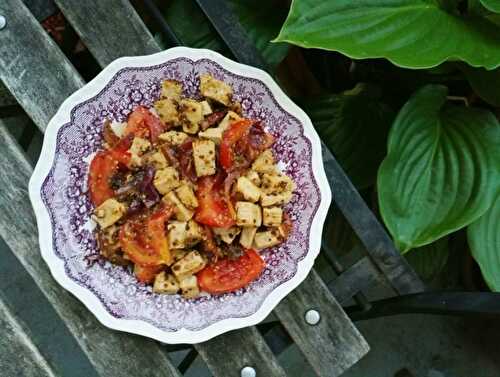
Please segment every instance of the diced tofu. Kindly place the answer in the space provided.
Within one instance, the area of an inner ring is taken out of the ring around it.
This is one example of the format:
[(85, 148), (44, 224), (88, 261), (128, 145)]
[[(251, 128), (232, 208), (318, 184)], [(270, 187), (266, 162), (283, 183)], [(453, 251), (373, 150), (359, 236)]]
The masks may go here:
[(203, 119), (202, 106), (199, 102), (189, 99), (185, 99), (180, 101), (180, 105), (182, 114), (184, 118), (183, 125), (183, 131), (190, 134), (196, 134), (199, 129), (199, 122)]
[(253, 162), (252, 167), (253, 170), (259, 173), (272, 173), (276, 172), (274, 157), (271, 150), (267, 149), (258, 156), (257, 159)]
[(180, 289), (179, 284), (174, 276), (164, 271), (156, 275), (153, 286), (153, 292), (158, 293), (172, 294), (176, 294)]
[(184, 143), (188, 137), (187, 133), (176, 131), (168, 131), (164, 133), (163, 133), (158, 136), (159, 139), (168, 143), (172, 145), (180, 145)]
[(279, 173), (273, 174), (262, 174), (262, 180), (261, 189), (264, 193), (271, 194), (277, 194), (285, 192), (293, 192), (295, 186), (293, 181), (287, 176), (283, 174)]
[(177, 102), (170, 98), (159, 100), (154, 103), (154, 107), (160, 119), (165, 123), (170, 123), (173, 125), (177, 125), (180, 123), (179, 112), (177, 108)]
[(167, 168), (156, 171), (153, 183), (155, 187), (160, 193), (164, 195), (176, 188), (180, 185), (179, 175), (175, 168), (171, 167), (167, 167)]
[(115, 199), (112, 198), (105, 201), (95, 209), (93, 219), (99, 224), (101, 228), (105, 228), (110, 226), (117, 222), (126, 212), (126, 206)]
[(216, 170), (215, 145), (214, 141), (208, 140), (197, 140), (192, 143), (193, 148), (193, 152), (194, 162), (196, 173), (198, 177), (210, 175), (215, 174)]
[(188, 298), (188, 299), (192, 298), (196, 298), (199, 294), (200, 293), (198, 285), (196, 276), (192, 275), (191, 276), (187, 276), (180, 280), (179, 285), (181, 289), (183, 298)]
[(200, 76), (200, 91), (202, 95), (206, 97), (214, 100), (223, 104), (227, 106), (231, 103), (232, 93), (233, 92), (231, 86), (221, 81), (214, 78), (209, 74), (204, 74)]
[(133, 166), (142, 166), (142, 160), (141, 156), (145, 154), (151, 147), (151, 143), (147, 140), (139, 137), (135, 137), (129, 149), (130, 155), (131, 155), (130, 164)]
[(232, 111), (228, 111), (226, 115), (219, 124), (218, 128), (222, 129), (224, 131), (234, 122), (242, 119), (239, 115)]
[(282, 220), (282, 209), (278, 207), (270, 207), (268, 208), (263, 208), (263, 224), (266, 226), (275, 227), (273, 226), (278, 226), (281, 224)]
[(183, 221), (187, 221), (191, 219), (195, 212), (187, 208), (179, 199), (173, 191), (171, 191), (164, 196), (162, 200), (169, 204), (173, 205), (175, 214), (177, 220)]
[(241, 194), (246, 201), (253, 202), (257, 202), (260, 197), (260, 189), (248, 178), (243, 176), (238, 178), (236, 186), (236, 190)]
[(199, 132), (198, 135), (201, 138), (207, 139), (212, 141), (218, 145), (221, 141), (224, 130), (219, 127), (215, 128), (209, 128), (204, 131)]
[(257, 249), (262, 249), (272, 247), (277, 245), (281, 243), (282, 241), (279, 234), (278, 230), (272, 229), (274, 230), (269, 230), (261, 232), (256, 232), (254, 239), (254, 247)]
[(178, 99), (179, 99), (182, 94), (182, 89), (183, 91), (182, 85), (181, 83), (175, 80), (165, 80), (162, 82), (161, 95), (163, 98)]
[(291, 200), (292, 196), (292, 192), (291, 191), (287, 191), (279, 194), (268, 194), (262, 193), (261, 196), (260, 202), (263, 207), (281, 205), (283, 205), (287, 203)]
[(151, 153), (147, 155), (143, 158), (145, 164), (150, 164), (154, 166), (157, 170), (160, 170), (165, 168), (169, 165), (164, 155), (161, 151), (156, 151), (158, 152)]
[(174, 249), (170, 251), (172, 252), (171, 253), (173, 261), (176, 262), (186, 256), (188, 252), (187, 250), (179, 249)]
[(261, 208), (257, 205), (253, 203), (241, 201), (236, 202), (236, 221), (237, 225), (242, 226), (260, 226), (262, 222)]
[(200, 103), (202, 107), (202, 115), (205, 116), (211, 114), (213, 112), (210, 105), (209, 105), (208, 101), (204, 100), (206, 101), (201, 101)]
[(246, 176), (255, 186), (260, 187), (261, 183), (261, 180), (259, 175), (256, 171), (250, 170), (246, 173)]
[(194, 208), (198, 207), (198, 201), (191, 186), (187, 184), (182, 184), (181, 186), (176, 189), (176, 193), (181, 202), (186, 206), (190, 208)]
[(212, 229), (215, 234), (219, 236), (221, 240), (228, 244), (231, 244), (236, 237), (241, 231), (241, 228), (237, 227), (224, 228), (220, 228), (214, 227)]
[(173, 273), (178, 279), (183, 276), (195, 274), (204, 268), (206, 264), (205, 260), (198, 251), (193, 250), (188, 253), (185, 257), (174, 263), (171, 267)]
[(240, 244), (245, 248), (251, 248), (253, 243), (254, 237), (256, 233), (257, 229), (257, 227), (253, 226), (249, 226), (247, 227), (243, 227), (240, 236)]
[(191, 220), (187, 222), (173, 222), (169, 223), (167, 227), (168, 231), (168, 237), (169, 245), (170, 249), (183, 249), (194, 246), (195, 244), (203, 239), (203, 231), (200, 225), (198, 225), (195, 221)]

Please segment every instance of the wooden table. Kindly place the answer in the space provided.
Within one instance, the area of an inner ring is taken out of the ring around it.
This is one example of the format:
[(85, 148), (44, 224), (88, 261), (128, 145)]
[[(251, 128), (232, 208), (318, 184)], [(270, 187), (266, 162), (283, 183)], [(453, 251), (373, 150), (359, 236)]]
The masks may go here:
[[(324, 147), (325, 166), (335, 201), (365, 246), (364, 256), (345, 272), (332, 251), (327, 250), (339, 277), (327, 286), (313, 269), (306, 280), (274, 309), (275, 322), (230, 332), (204, 343), (182, 347), (164, 346), (152, 340), (110, 330), (102, 326), (84, 306), (55, 282), (39, 253), (36, 224), (26, 188), (33, 168), (16, 139), (7, 129), (0, 117), (0, 167), (0, 235), (51, 304), (74, 338), (98, 376), (180, 376), (198, 353), (215, 376), (252, 375), (252, 370), (259, 376), (286, 376), (285, 372), (263, 336), (267, 329), (274, 327), (287, 334), (298, 346), (318, 376), (339, 376), (368, 352), (368, 345), (339, 304), (354, 296), (361, 305), (369, 305), (362, 291), (375, 281), (382, 280), (392, 287), (395, 294), (405, 294), (424, 290), (423, 284), (395, 249), (389, 237), (364, 202), (329, 151)], [(0, 4), (0, 16), (5, 17), (6, 23), (0, 31), (0, 79), (14, 98), (0, 98), (10, 106), (17, 102), (43, 134), (48, 122), (65, 98), (85, 84), (81, 76), (38, 23), (58, 6), (102, 68), (120, 56), (151, 54), (161, 50), (128, 0), (85, 1), (73, 0), (37, 1), (3, 0)], [(48, 359), (44, 350), (31, 335), (30, 325), (22, 319), (4, 293), (0, 293), (0, 368), (2, 376), (45, 376), (62, 375), (55, 359)], [(199, 4), (236, 58), (242, 62), (265, 68), (255, 49), (223, 1), (219, 0), (197, 0)], [(171, 352), (187, 347), (191, 350), (178, 368), (171, 362)], [(314, 325), (308, 324), (304, 315), (311, 309), (319, 312), (322, 321)], [(169, 25), (161, 25), (173, 44), (179, 43)]]

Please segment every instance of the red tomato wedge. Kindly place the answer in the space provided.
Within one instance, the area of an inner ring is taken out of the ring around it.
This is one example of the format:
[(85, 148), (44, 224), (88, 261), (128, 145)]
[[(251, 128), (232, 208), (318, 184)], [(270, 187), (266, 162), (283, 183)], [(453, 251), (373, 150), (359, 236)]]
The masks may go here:
[(230, 210), (230, 205), (221, 193), (222, 185), (225, 177), (220, 173), (216, 175), (203, 177), (199, 179), (196, 194), (199, 204), (196, 210), (195, 219), (199, 223), (215, 227), (229, 228), (235, 224), (235, 219)]
[(221, 259), (205, 268), (197, 274), (198, 283), (201, 289), (209, 293), (216, 294), (220, 294), (234, 291), (247, 285), (260, 276), (265, 267), (265, 262), (255, 250), (251, 249), (246, 249), (244, 255), (234, 260), (226, 258)]
[(228, 129), (224, 132), (222, 140), (220, 146), (219, 156), (219, 160), (221, 165), (226, 171), (231, 169), (233, 166), (235, 155), (234, 147), (237, 142), (242, 139), (247, 135), (250, 127), (256, 122), (252, 120), (245, 119), (232, 123)]
[(134, 273), (139, 281), (143, 283), (152, 283), (154, 280), (157, 274), (163, 270), (166, 267), (161, 265), (149, 267), (143, 266), (136, 264), (134, 267)]
[(138, 137), (149, 138), (154, 144), (158, 139), (159, 135), (164, 132), (165, 128), (160, 119), (152, 114), (147, 108), (143, 106), (139, 106), (130, 114), (127, 122), (127, 126), (125, 129), (125, 135), (133, 134)]
[(166, 222), (171, 216), (173, 212), (172, 207), (164, 206), (145, 219), (144, 217), (139, 217), (131, 219), (124, 224), (120, 230), (120, 246), (127, 256), (136, 264), (146, 267), (150, 267), (165, 264), (169, 265), (172, 261), (172, 257), (168, 246), (166, 232)]

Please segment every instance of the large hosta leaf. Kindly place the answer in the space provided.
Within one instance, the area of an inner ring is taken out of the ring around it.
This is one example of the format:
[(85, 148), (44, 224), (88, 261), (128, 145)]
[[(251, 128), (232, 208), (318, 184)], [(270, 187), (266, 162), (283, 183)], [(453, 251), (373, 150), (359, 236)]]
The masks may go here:
[(375, 87), (360, 85), (353, 90), (337, 95), (330, 95), (305, 101), (301, 104), (312, 120), (314, 125), (320, 136), (335, 155), (350, 178), (358, 188), (365, 188), (375, 182), (378, 167), (386, 152), (386, 140), (388, 131), (396, 113), (386, 104), (382, 102), (380, 91)]
[(447, 236), (430, 244), (411, 250), (405, 254), (406, 259), (423, 280), (429, 281), (438, 275), (443, 269), (447, 263), (449, 251), (448, 246), (448, 241)]
[(442, 10), (434, 0), (334, 0), (330, 1), (318, 0), (293, 0), (290, 12), (285, 23), (276, 40), (288, 42), (302, 46), (338, 51), (353, 58), (385, 58), (402, 67), (423, 68), (433, 67), (447, 60), (463, 60), (473, 66), (480, 66), (492, 69), (500, 66), (500, 27), (487, 19), (474, 14), (463, 16)]
[(471, 67), (465, 64), (461, 64), (460, 68), (465, 75), (471, 86), (478, 95), (487, 102), (495, 106), (500, 106), (500, 68), (489, 71), (483, 68), (477, 68)]
[(483, 6), (487, 9), (493, 12), (500, 13), (500, 0), (480, 0)]
[(473, 256), (480, 266), (484, 278), (490, 288), (494, 291), (500, 292), (500, 190), (495, 201), (486, 213), (468, 227), (467, 232), (469, 245)]
[(499, 179), (500, 157), (500, 126), (496, 118), (489, 111), (446, 104), (447, 88), (442, 86), (430, 85), (418, 90), (403, 107), (396, 118), (389, 135), (388, 154), (380, 166), (377, 185), (378, 189), (380, 212), (399, 249), (404, 252), (412, 248), (427, 244), (474, 221), (486, 211), (494, 199)]

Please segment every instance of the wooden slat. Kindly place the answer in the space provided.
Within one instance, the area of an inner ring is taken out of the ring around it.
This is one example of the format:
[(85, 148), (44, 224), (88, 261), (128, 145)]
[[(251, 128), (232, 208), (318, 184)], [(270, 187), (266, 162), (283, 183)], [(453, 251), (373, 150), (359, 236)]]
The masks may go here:
[[(40, 255), (34, 216), (32, 211), (27, 192), (27, 186), (32, 169), (16, 142), (4, 128), (0, 126), (0, 135), (2, 142), (0, 149), (0, 167), (15, 166), (15, 169), (0, 169), (0, 234), (23, 265), (32, 276), (62, 318), (98, 372), (102, 374), (110, 373), (115, 376), (129, 376), (133, 374), (141, 374), (163, 376), (179, 376), (177, 370), (172, 366), (163, 350), (153, 341), (143, 338), (109, 330), (102, 326), (87, 309), (54, 281)], [(1, 77), (27, 112), (42, 130), (51, 116), (65, 97), (84, 83), (66, 59), (61, 54), (58, 48), (52, 43), (20, 0), (8, 0), (0, 3), (0, 12), (8, 17), (9, 26), (0, 32), (0, 64), (7, 69), (0, 69)], [(24, 73), (22, 80), (14, 75)], [(60, 81), (64, 83), (67, 87), (60, 87)], [(45, 92), (40, 92), (40, 87), (45, 88)], [(60, 57), (60, 62), (53, 56)], [(38, 44), (30, 42), (38, 40)], [(37, 74), (27, 72), (31, 70)]]
[(0, 298), (0, 327), (1, 331), (0, 342), (0, 372), (3, 377), (55, 377), (56, 375), (50, 366), (40, 353), (36, 346), (32, 343), (21, 325), (16, 319), (14, 315)]
[(43, 21), (43, 20), (57, 12), (57, 8), (53, 0), (23, 0), (23, 2), (30, 11), (35, 18), (39, 21)]
[[(280, 376), (284, 374), (276, 359), (270, 351), (261, 335), (254, 328), (243, 330), (242, 335), (231, 333), (222, 335), (208, 342), (194, 345), (207, 364), (217, 376), (225, 376), (236, 375), (240, 369), (248, 363), (255, 368), (267, 373), (258, 375), (271, 376)], [(111, 61), (119, 57), (124, 53), (131, 55), (130, 50), (138, 54), (146, 54), (160, 51), (159, 47), (149, 33), (144, 34), (151, 38), (150, 43), (145, 43), (144, 38), (136, 38), (135, 34), (117, 33), (116, 26), (107, 19), (103, 18), (96, 18), (91, 25), (79, 25), (80, 21), (84, 23), (91, 15), (92, 9), (88, 9), (83, 2), (72, 0), (56, 0), (66, 17), (74, 20), (74, 26), (88, 46), (101, 66), (105, 66)], [(139, 31), (143, 26), (134, 26), (129, 23), (139, 23), (143, 25), (134, 10), (122, 6), (124, 1), (115, 1), (100, 2), (100, 12), (116, 15), (127, 20), (128, 27)], [(125, 50), (111, 49), (107, 46), (113, 43), (130, 47)], [(100, 31), (97, 36), (94, 31), (93, 27)], [(151, 52), (151, 45), (155, 50)], [(245, 339), (244, 343), (240, 339)]]

